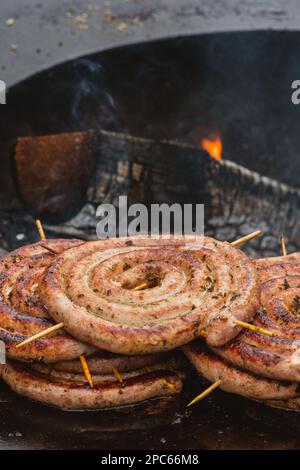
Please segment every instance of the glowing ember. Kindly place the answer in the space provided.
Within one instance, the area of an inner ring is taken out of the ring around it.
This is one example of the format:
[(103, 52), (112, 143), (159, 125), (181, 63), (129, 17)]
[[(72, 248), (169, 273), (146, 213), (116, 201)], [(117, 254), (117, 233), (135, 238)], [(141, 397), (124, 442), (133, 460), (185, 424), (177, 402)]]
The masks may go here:
[(213, 138), (208, 138), (202, 139), (200, 144), (202, 149), (206, 151), (214, 158), (218, 160), (222, 159), (222, 142), (219, 136), (217, 136)]

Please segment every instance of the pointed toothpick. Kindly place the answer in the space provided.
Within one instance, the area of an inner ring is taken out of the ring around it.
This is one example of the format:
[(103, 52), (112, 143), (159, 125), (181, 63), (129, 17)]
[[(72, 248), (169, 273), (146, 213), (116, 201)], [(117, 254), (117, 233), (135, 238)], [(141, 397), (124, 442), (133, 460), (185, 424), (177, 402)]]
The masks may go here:
[(257, 332), (264, 334), (268, 336), (274, 336), (276, 335), (272, 332), (263, 328), (238, 320), (234, 320), (234, 322), (238, 325), (243, 327), (244, 328)]
[(197, 396), (189, 403), (188, 403), (187, 407), (189, 407), (195, 404), (204, 398), (208, 395), (218, 387), (219, 387), (222, 381), (220, 380), (218, 380), (215, 382), (205, 390)]
[(42, 240), (46, 240), (46, 236), (41, 222), (38, 218), (36, 221), (35, 219), (35, 223), (40, 236), (41, 241)]
[(57, 255), (59, 254), (57, 251), (52, 248), (48, 247), (45, 245), (41, 244), (40, 246), (47, 250), (52, 254)]
[(166, 380), (165, 381), (165, 382), (168, 388), (174, 392), (176, 392), (176, 388), (174, 384)]
[(18, 348), (30, 343), (38, 339), (40, 339), (52, 333), (53, 332), (58, 330), (64, 327), (64, 323), (60, 323), (53, 326), (34, 335), (28, 338), (22, 342), (16, 345), (16, 348)]
[(113, 368), (113, 372), (116, 378), (119, 382), (120, 384), (124, 384), (122, 383), (124, 382), (122, 377), (117, 368)]
[[(238, 320), (234, 320), (234, 322), (238, 325), (243, 327), (244, 328), (270, 336), (274, 336), (276, 335), (272, 332), (263, 328)], [(200, 336), (204, 338), (207, 338), (208, 335), (206, 331), (204, 330), (203, 329), (200, 333)]]
[(232, 242), (230, 242), (231, 246), (236, 247), (240, 245), (257, 237), (262, 235), (262, 231), (258, 230), (257, 230), (239, 239)]
[(200, 331), (200, 336), (203, 336), (201, 337), (206, 338), (208, 335), (206, 331), (205, 330), (201, 330), (203, 331)]
[(283, 256), (287, 256), (287, 252), (286, 247), (285, 239), (283, 235), (281, 235), (280, 240), (281, 244), (281, 248), (282, 254)]
[(89, 369), (88, 364), (84, 355), (81, 355), (80, 358), (81, 363), (84, 374), (91, 388), (94, 388), (91, 374)]
[(141, 284), (136, 286), (132, 289), (132, 291), (136, 291), (143, 290), (148, 287), (148, 283), (145, 282)]

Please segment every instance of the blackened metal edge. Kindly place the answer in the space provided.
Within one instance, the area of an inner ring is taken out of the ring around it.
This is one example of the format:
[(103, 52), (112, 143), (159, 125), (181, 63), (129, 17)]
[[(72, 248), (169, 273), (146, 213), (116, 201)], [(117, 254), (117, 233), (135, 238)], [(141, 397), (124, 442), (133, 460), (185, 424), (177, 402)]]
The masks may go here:
[[(83, 0), (53, 0), (49, 2), (38, 2), (34, 0), (10, 0), (1, 5), (0, 22), (0, 75), (9, 87), (38, 72), (68, 60), (119, 46), (165, 38), (216, 32), (267, 30), (299, 30), (300, 18), (300, 4), (295, 0), (279, 0), (264, 5), (258, 0), (254, 0), (250, 3), (244, 0), (207, 0), (200, 3), (196, 0), (185, 2), (178, 0), (157, 0), (151, 3), (144, 0), (137, 2), (124, 2), (120, 0), (113, 0), (108, 6), (101, 2), (91, 2), (91, 6), (97, 4), (97, 10), (89, 10), (87, 2)], [(11, 27), (5, 23), (10, 17), (16, 21)], [(81, 22), (80, 17), (84, 14), (89, 15)]]

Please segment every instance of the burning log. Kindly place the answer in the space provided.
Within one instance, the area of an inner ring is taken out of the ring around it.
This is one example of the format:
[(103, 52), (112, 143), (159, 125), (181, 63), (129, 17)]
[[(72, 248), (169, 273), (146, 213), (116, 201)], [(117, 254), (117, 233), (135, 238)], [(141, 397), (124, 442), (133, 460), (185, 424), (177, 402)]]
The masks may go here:
[[(148, 206), (152, 203), (205, 203), (206, 233), (222, 240), (234, 240), (255, 230), (262, 230), (265, 234), (264, 238), (255, 240), (244, 249), (253, 256), (263, 252), (266, 256), (277, 254), (278, 238), (283, 229), (289, 243), (288, 250), (292, 251), (300, 247), (298, 212), (300, 205), (300, 191), (249, 170), (225, 159), (217, 161), (198, 148), (171, 142), (158, 142), (106, 131), (91, 134), (81, 133), (80, 150), (72, 160), (74, 178), (62, 176), (58, 183), (53, 180), (53, 187), (40, 185), (32, 190), (30, 199), (33, 211), (41, 210), (43, 205), (51, 214), (73, 213), (73, 217), (62, 223), (45, 223), (45, 228), (54, 236), (64, 235), (90, 239), (96, 238), (95, 228), (97, 223), (96, 208), (101, 203), (117, 203), (119, 195), (128, 195), (128, 203), (142, 202)], [(17, 162), (23, 156), (22, 165), (17, 165), (19, 181), (27, 180), (27, 188), (33, 187), (36, 180), (32, 170), (28, 169), (33, 158), (40, 155), (42, 149), (49, 144), (57, 161), (67, 160), (75, 146), (77, 132), (58, 136), (33, 137), (18, 140), (16, 156)], [(64, 205), (56, 205), (54, 195), (64, 193)], [(77, 202), (81, 201), (81, 209), (75, 213), (73, 196)], [(50, 151), (47, 152), (48, 158), (44, 157), (45, 166), (50, 166)], [(93, 164), (95, 169), (92, 179), (87, 176)], [(84, 185), (79, 184), (79, 175), (82, 170), (83, 174)], [(19, 153), (22, 147), (31, 149)], [(52, 199), (46, 200), (50, 190)], [(75, 191), (76, 183), (80, 189)], [(64, 168), (69, 168), (66, 162)]]

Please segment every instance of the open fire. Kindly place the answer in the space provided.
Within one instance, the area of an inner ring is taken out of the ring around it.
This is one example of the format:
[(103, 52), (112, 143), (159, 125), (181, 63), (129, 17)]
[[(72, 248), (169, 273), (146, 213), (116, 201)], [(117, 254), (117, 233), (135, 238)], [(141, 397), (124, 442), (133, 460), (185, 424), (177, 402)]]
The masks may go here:
[(208, 152), (211, 156), (217, 160), (220, 160), (222, 157), (222, 142), (220, 136), (216, 135), (208, 138), (205, 138), (201, 140), (200, 145), (202, 149)]

